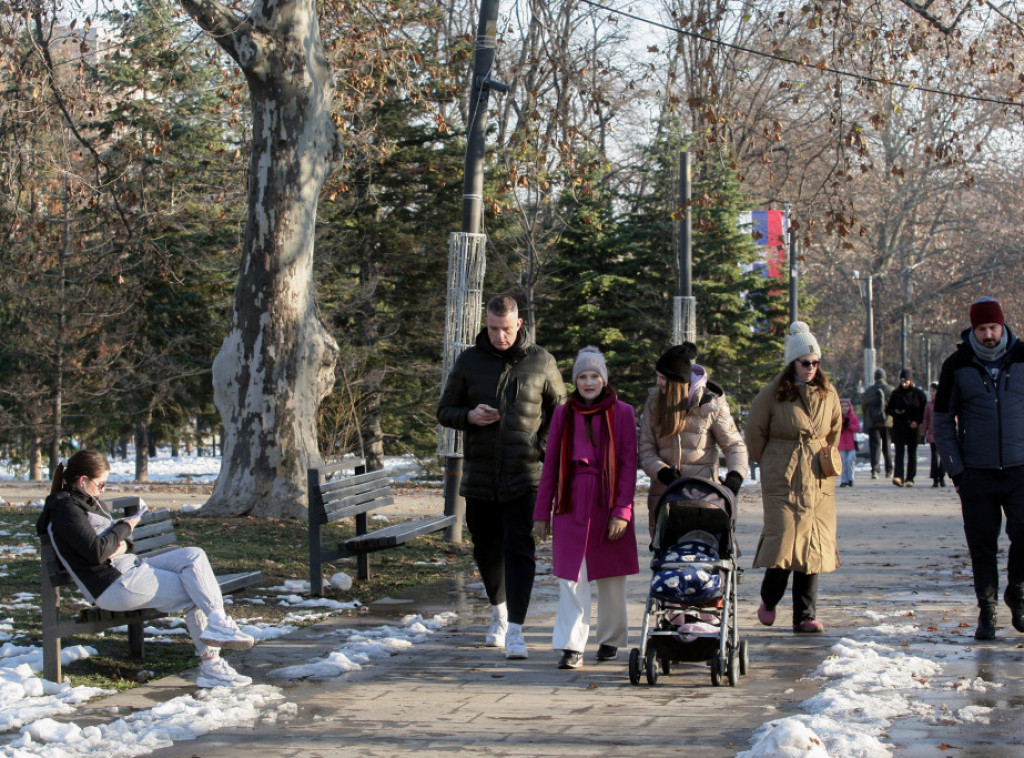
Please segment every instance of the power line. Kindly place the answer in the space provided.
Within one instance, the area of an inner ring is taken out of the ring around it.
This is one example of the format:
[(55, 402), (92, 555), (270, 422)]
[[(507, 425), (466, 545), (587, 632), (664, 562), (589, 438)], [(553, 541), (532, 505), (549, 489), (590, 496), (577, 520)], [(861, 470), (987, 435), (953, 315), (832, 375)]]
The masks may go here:
[(952, 97), (963, 100), (988, 103), (1019, 108), (1024, 108), (1024, 102), (956, 92), (904, 82), (894, 79), (887, 79), (858, 73), (820, 64), (814, 64), (797, 60), (778, 54), (746, 47), (704, 35), (640, 16), (629, 12), (608, 7), (593, 0), (582, 0), (582, 2), (594, 7), (638, 22), (737, 51), (791, 65), (880, 85)]

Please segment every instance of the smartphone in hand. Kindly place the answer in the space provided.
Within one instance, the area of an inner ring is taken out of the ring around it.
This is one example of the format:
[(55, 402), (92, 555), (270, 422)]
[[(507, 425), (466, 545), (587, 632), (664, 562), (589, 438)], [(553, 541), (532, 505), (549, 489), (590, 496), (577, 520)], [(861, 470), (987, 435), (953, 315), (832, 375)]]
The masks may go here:
[(489, 405), (483, 404), (482, 403), (481, 407), (485, 412), (493, 414), (499, 414), (499, 410)]

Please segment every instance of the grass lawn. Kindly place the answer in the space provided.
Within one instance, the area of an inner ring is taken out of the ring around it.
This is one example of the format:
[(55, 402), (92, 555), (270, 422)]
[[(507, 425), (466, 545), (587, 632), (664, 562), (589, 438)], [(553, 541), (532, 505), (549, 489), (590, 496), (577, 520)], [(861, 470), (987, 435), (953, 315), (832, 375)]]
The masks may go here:
[[(245, 518), (217, 519), (184, 514), (174, 518), (179, 544), (204, 547), (217, 574), (261, 570), (264, 582), (231, 595), (230, 613), (239, 622), (277, 624), (296, 609), (252, 600), (268, 594), (260, 588), (280, 585), (286, 580), (308, 580), (308, 534), (305, 521)], [(324, 566), (326, 575), (342, 570), (354, 578), (352, 589), (339, 593), (326, 586), (324, 595), (340, 601), (358, 600), (364, 603), (392, 594), (398, 588), (427, 583), (474, 567), (468, 541), (456, 546), (443, 541), (443, 533), (421, 537), (401, 548), (370, 554), (370, 579), (357, 581), (355, 559)], [(38, 548), (34, 525), (40, 510), (17, 507), (0, 507), (0, 557), (0, 621), (23, 635), (12, 641), (16, 645), (42, 645), (39, 603), (39, 552), (19, 554), (18, 547)], [(190, 638), (180, 634), (167, 643), (147, 643), (143, 663), (128, 659), (126, 633), (109, 631), (61, 639), (65, 647), (79, 643), (96, 648), (98, 654), (64, 667), (64, 673), (73, 683), (120, 689), (136, 686), (140, 671), (151, 671), (155, 677), (176, 673), (198, 665)], [(355, 532), (351, 520), (324, 526), (323, 543), (327, 545)], [(61, 594), (79, 598), (76, 588), (64, 587)]]

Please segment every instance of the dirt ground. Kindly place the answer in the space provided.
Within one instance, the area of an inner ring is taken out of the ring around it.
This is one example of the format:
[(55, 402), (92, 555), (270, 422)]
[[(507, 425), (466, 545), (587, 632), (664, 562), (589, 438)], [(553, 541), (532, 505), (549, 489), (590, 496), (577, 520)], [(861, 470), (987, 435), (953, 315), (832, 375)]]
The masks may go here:
[[(140, 495), (151, 508), (178, 510), (187, 505), (202, 505), (213, 490), (213, 485), (151, 483), (109, 483), (104, 494), (108, 499), (126, 495)], [(388, 514), (396, 517), (419, 516), (434, 514), (440, 515), (444, 509), (443, 492), (440, 486), (413, 485), (395, 483), (395, 504), (388, 508)], [(37, 502), (41, 505), (49, 491), (49, 482), (0, 481), (0, 501), (18, 505)]]

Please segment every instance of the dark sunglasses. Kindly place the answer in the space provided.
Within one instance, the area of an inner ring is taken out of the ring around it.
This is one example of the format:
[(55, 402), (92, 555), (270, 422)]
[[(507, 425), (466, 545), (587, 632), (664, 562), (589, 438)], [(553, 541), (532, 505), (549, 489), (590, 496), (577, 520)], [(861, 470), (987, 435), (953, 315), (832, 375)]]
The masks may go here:
[(799, 360), (798, 362), (806, 369), (812, 368), (816, 368), (820, 366), (820, 360), (806, 361), (808, 360)]

